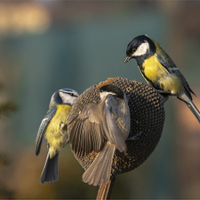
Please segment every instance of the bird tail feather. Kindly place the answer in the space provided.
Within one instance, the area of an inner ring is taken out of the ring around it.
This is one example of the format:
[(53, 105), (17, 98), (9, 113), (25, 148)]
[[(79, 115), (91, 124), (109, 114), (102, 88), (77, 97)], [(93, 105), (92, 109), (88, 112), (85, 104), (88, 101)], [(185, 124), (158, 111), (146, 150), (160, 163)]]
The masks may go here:
[(199, 111), (193, 102), (192, 101), (188, 104), (187, 105), (192, 112), (195, 116), (199, 123), (200, 123), (200, 112)]
[(115, 146), (108, 142), (104, 148), (101, 152), (99, 152), (92, 164), (90, 166), (84, 173), (82, 177), (83, 182), (94, 185), (95, 186), (107, 183), (110, 179), (111, 169), (113, 158), (113, 157), (115, 150)]
[(40, 183), (43, 184), (45, 182), (52, 182), (57, 181), (59, 176), (58, 171), (58, 163), (59, 153), (58, 153), (51, 159), (50, 160), (49, 152), (48, 152), (45, 163), (42, 173), (40, 180)]
[(182, 95), (178, 97), (178, 98), (186, 103), (188, 107), (192, 112), (200, 124), (200, 112), (199, 111), (193, 102), (188, 96), (187, 94), (183, 93)]

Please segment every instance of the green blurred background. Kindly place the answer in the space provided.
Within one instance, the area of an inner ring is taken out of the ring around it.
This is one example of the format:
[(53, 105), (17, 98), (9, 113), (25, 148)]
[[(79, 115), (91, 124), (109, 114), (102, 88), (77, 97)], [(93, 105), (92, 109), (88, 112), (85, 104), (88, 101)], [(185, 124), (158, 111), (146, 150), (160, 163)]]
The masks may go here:
[[(77, 90), (80, 94), (89, 87), (111, 77), (122, 77), (143, 82), (145, 83), (134, 60), (124, 65), (126, 46), (133, 38), (141, 34), (147, 34), (160, 43), (172, 58), (187, 79), (197, 96), (194, 100), (195, 104), (200, 108), (199, 76), (200, 72), (200, 1), (43, 1), (37, 0), (33, 1), (0, 1), (0, 82), (4, 87), (0, 95), (0, 103), (12, 100), (18, 105), (18, 109), (9, 117), (1, 117), (0, 122), (0, 152), (3, 157), (0, 161), (0, 198), (19, 198), (86, 199), (95, 199), (98, 188), (82, 183), (83, 170), (74, 157), (69, 146), (61, 152), (59, 166), (59, 180), (54, 183), (40, 185), (39, 181), (41, 172), (45, 161), (47, 150), (44, 142), (40, 156), (36, 157), (34, 147), (35, 139), (40, 123), (48, 109), (50, 98), (54, 91), (61, 88), (68, 87)], [(114, 199), (153, 199), (200, 198), (200, 127), (197, 121), (185, 104), (171, 97), (166, 104), (166, 121), (162, 137), (155, 151), (146, 162), (137, 169), (131, 172), (117, 176), (112, 195)]]

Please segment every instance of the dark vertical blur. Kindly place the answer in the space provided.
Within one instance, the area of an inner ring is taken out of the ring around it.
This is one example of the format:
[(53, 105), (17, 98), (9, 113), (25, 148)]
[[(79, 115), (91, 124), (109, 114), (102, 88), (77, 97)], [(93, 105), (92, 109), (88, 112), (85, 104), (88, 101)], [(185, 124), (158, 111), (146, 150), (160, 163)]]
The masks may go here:
[[(15, 198), (95, 198), (98, 188), (84, 184), (81, 179), (83, 170), (74, 158), (69, 146), (61, 152), (60, 161), (59, 181), (55, 183), (39, 185), (39, 180), (46, 155), (46, 144), (43, 145), (41, 153), (37, 158), (34, 154), (34, 144), (37, 131), (41, 121), (46, 113), (51, 96), (56, 89), (67, 87), (72, 88), (81, 93), (89, 87), (111, 77), (123, 77), (139, 81), (145, 82), (140, 74), (134, 59), (124, 65), (126, 45), (135, 37), (141, 34), (147, 34), (160, 43), (172, 58), (187, 79), (192, 89), (198, 95), (194, 99), (195, 104), (200, 108), (199, 76), (200, 72), (200, 59), (199, 55), (200, 49), (200, 29), (199, 25), (200, 15), (200, 2), (196, 1), (107, 1), (29, 1), (11, 2), (0, 2), (0, 82), (4, 83), (6, 90), (0, 94), (0, 102), (8, 97), (14, 99), (19, 106), (18, 111), (12, 116), (12, 120), (1, 118), (0, 151), (6, 153), (10, 159), (10, 165), (1, 170), (0, 180), (4, 180), (8, 188), (13, 192)], [(200, 126), (185, 104), (176, 99), (170, 98), (166, 104), (166, 122), (161, 140), (152, 156), (139, 168), (131, 172), (117, 177), (112, 196), (114, 198), (130, 199), (139, 198), (163, 199), (182, 198), (200, 198), (200, 160), (199, 156), (200, 148)]]

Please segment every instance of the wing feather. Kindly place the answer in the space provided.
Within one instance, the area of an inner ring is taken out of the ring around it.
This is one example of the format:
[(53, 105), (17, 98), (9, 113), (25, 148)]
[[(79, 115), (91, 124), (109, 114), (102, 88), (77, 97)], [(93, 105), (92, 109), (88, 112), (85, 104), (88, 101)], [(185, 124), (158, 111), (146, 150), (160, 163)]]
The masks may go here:
[(42, 142), (46, 128), (53, 117), (55, 115), (57, 108), (56, 106), (55, 106), (51, 108), (47, 113), (41, 123), (36, 137), (36, 150), (35, 152), (37, 156), (40, 152)]
[(95, 112), (98, 107), (98, 104), (92, 103), (88, 103), (90, 104), (85, 105), (79, 116), (75, 118), (73, 127), (70, 133), (70, 141), (72, 148), (72, 150), (76, 153), (87, 155), (91, 152), (93, 151), (98, 152), (104, 147), (106, 140), (105, 142), (104, 134), (101, 122), (97, 115), (98, 115), (98, 112)]
[(191, 93), (193, 93), (195, 95), (193, 91), (191, 89), (185, 78), (176, 66), (172, 60), (168, 55), (169, 54), (164, 53), (165, 57), (164, 55), (165, 58), (163, 58), (163, 56), (157, 54), (157, 57), (159, 61), (162, 65), (170, 74), (174, 74), (178, 77), (179, 77), (183, 85), (188, 96), (192, 99)]
[[(119, 105), (117, 105), (116, 101), (112, 95), (108, 95), (108, 96), (105, 102), (104, 109), (104, 122), (103, 124), (105, 128), (103, 129), (107, 130), (105, 132), (109, 142), (116, 145), (116, 148), (121, 152), (126, 150), (126, 147), (125, 140), (123, 137), (121, 132), (117, 126), (115, 121), (114, 120), (112, 116), (113, 112), (114, 113), (118, 114), (116, 110)], [(112, 110), (112, 114), (111, 113)]]

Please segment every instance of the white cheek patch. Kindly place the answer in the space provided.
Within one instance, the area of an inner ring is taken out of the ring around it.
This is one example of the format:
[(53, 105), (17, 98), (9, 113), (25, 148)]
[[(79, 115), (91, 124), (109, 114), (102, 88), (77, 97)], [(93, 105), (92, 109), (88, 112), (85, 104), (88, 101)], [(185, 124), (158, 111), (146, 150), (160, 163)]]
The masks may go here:
[(74, 101), (76, 98), (77, 97), (73, 97), (65, 93), (61, 92), (59, 92), (59, 94), (63, 102), (64, 103), (73, 105)]
[(146, 54), (149, 49), (149, 44), (146, 40), (144, 43), (142, 43), (132, 55), (133, 56), (141, 56), (145, 54)]
[(115, 93), (111, 92), (104, 92), (106, 91), (100, 93), (100, 98), (102, 99), (106, 97), (106, 96), (110, 94), (113, 95), (117, 95)]

